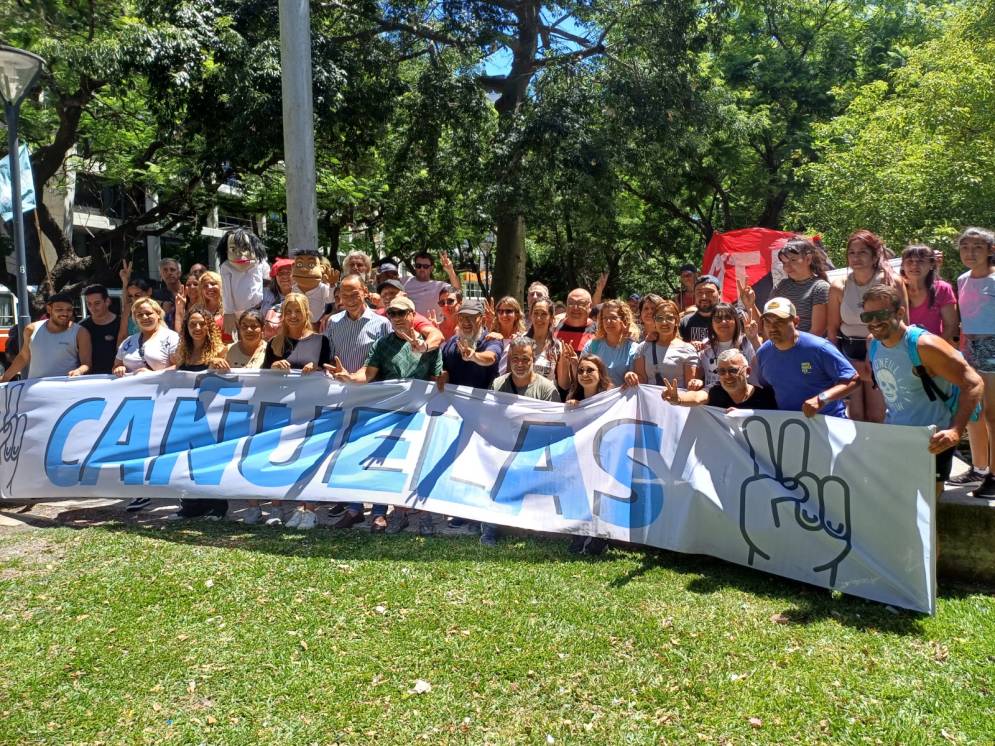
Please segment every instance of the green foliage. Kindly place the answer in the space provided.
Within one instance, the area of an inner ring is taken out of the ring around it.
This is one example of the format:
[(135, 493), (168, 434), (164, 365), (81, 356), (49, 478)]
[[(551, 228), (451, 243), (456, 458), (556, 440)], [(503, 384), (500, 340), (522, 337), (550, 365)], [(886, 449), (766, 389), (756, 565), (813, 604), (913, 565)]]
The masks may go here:
[(887, 81), (875, 81), (856, 90), (845, 114), (816, 128), (821, 159), (804, 170), (809, 189), (797, 212), (797, 220), (809, 228), (822, 231), (832, 247), (840, 247), (847, 234), (858, 227), (870, 227), (896, 247), (915, 240), (943, 244), (964, 224), (995, 225), (995, 87), (995, 45), (991, 13), (985, 14), (988, 3), (970, 3), (949, 21), (943, 36), (909, 51), (906, 66), (893, 73)]

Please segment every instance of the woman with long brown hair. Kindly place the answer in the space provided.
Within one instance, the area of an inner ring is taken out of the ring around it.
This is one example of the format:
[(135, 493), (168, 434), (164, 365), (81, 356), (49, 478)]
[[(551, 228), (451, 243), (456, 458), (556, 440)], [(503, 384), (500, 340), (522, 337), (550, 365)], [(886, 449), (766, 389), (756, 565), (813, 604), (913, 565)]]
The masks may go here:
[(899, 291), (902, 302), (901, 316), (907, 321), (908, 299), (904, 283), (896, 276), (888, 262), (888, 252), (881, 238), (868, 230), (862, 229), (852, 233), (847, 242), (847, 261), (850, 271), (844, 280), (835, 282), (831, 285), (828, 312), (828, 340), (838, 346), (860, 375), (861, 386), (850, 395), (848, 413), (851, 419), (872, 422), (883, 422), (885, 413), (883, 396), (875, 387), (866, 359), (869, 329), (860, 319), (864, 294), (873, 286), (883, 284), (894, 287)]

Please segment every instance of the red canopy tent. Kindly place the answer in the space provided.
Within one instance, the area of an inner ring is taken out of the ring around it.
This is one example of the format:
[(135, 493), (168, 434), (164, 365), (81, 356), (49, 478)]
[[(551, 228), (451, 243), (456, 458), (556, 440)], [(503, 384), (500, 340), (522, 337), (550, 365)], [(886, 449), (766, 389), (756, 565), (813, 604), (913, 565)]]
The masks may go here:
[(787, 239), (794, 237), (794, 233), (756, 227), (735, 230), (724, 233), (714, 233), (706, 249), (702, 267), (703, 273), (713, 275), (719, 279), (723, 300), (734, 303), (738, 298), (737, 278), (746, 277), (751, 286), (770, 273), (774, 256)]

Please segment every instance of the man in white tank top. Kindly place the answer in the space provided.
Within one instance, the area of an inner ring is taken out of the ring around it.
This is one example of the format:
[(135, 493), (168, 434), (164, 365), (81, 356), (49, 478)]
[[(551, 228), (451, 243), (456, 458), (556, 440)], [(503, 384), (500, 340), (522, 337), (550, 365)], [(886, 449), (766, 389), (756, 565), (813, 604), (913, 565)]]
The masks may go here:
[(56, 293), (47, 300), (46, 307), (48, 318), (29, 324), (25, 330), (20, 352), (4, 373), (0, 382), (8, 382), (30, 365), (29, 378), (62, 376), (73, 377), (83, 375), (89, 371), (91, 363), (91, 340), (88, 331), (73, 321), (74, 308), (72, 296), (67, 293)]

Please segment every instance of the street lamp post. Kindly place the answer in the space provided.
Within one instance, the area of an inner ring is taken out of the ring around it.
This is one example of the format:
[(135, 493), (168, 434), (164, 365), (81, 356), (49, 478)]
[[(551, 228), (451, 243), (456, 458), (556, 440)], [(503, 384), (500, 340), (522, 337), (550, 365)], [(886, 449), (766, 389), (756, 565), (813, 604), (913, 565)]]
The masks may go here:
[(5, 116), (7, 124), (12, 194), (13, 230), (18, 283), (17, 292), (19, 311), (18, 318), (19, 330), (22, 335), (30, 322), (29, 301), (27, 287), (26, 257), (21, 196), (19, 145), (17, 135), (20, 105), (35, 83), (45, 61), (35, 54), (0, 44), (0, 96), (3, 100)]

